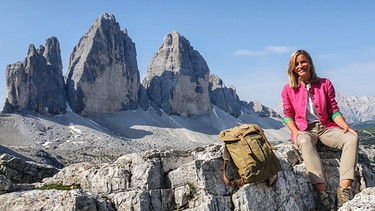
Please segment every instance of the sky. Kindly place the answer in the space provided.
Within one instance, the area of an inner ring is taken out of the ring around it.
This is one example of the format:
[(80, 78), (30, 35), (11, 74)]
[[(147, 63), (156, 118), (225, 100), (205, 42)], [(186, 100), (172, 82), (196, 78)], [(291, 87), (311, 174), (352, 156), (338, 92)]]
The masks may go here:
[(337, 92), (352, 96), (375, 96), (375, 1), (369, 0), (354, 1), (322, 0), (312, 1), (272, 0), (268, 1), (240, 0), (227, 1), (219, 0), (109, 0), (10, 0), (0, 2), (0, 110), (2, 110), (7, 95), (6, 86), (6, 65), (25, 60), (30, 43), (37, 48), (45, 44), (45, 40), (53, 36), (59, 40), (63, 65), (63, 74), (67, 72), (69, 57), (74, 48), (99, 16), (104, 13), (112, 13), (122, 29), (127, 29), (129, 36), (136, 45), (138, 66), (142, 81), (152, 57), (163, 43), (164, 36), (169, 32), (176, 31), (185, 37), (194, 49), (198, 51), (208, 64), (211, 73), (219, 76), (227, 87), (234, 86), (239, 97), (244, 101), (256, 101), (273, 109), (281, 100), (280, 94), (283, 85), (287, 83), (287, 67), (291, 53), (299, 48), (309, 52), (312, 57), (318, 76), (331, 79)]

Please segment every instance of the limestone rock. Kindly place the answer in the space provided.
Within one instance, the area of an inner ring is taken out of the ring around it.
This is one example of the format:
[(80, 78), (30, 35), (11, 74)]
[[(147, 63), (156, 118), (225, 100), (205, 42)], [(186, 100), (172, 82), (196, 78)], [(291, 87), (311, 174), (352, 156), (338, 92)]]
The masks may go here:
[(239, 117), (241, 114), (241, 102), (237, 94), (236, 95), (236, 90), (234, 86), (229, 87), (226, 87), (224, 83), (217, 75), (212, 74), (209, 76), (210, 88), (210, 97), (211, 103), (212, 103), (224, 111), (235, 117)]
[[(269, 188), (263, 183), (247, 184), (238, 189), (233, 189), (225, 184), (223, 180), (223, 172), (222, 145), (218, 144), (188, 150), (152, 151), (124, 155), (112, 163), (93, 164), (89, 163), (78, 163), (65, 167), (52, 177), (43, 179), (42, 185), (62, 184), (66, 186), (74, 185), (80, 187), (79, 191), (75, 190), (65, 192), (65, 198), (61, 198), (61, 191), (20, 191), (16, 193), (8, 193), (1, 195), (0, 200), (5, 202), (2, 206), (8, 209), (19, 208), (24, 202), (30, 202), (33, 210), (39, 207), (42, 199), (47, 197), (54, 199), (49, 202), (42, 202), (44, 207), (55, 205), (55, 198), (61, 200), (64, 206), (73, 207), (82, 200), (69, 200), (80, 194), (84, 194), (83, 199), (88, 195), (92, 196), (89, 201), (99, 201), (105, 198), (113, 205), (114, 210), (205, 210), (209, 211), (240, 210), (316, 210), (316, 193), (307, 175), (304, 163), (293, 157), (298, 157), (291, 143), (277, 145), (276, 155), (280, 158), (282, 169), (278, 174), (278, 180), (275, 186)], [(350, 203), (352, 208), (360, 207), (365, 208), (367, 201), (371, 200), (374, 195), (373, 190), (367, 188), (375, 186), (375, 173), (366, 156), (360, 155), (357, 167), (355, 180), (352, 187), (354, 198)], [(329, 150), (322, 148), (319, 152), (323, 160), (330, 197), (334, 200), (335, 191), (339, 180), (339, 162), (340, 152)], [(230, 165), (226, 175), (231, 181), (238, 176), (234, 167)], [(19, 195), (25, 199), (21, 202), (14, 197)], [(110, 209), (107, 203), (103, 203), (104, 209)], [(370, 203), (371, 209), (375, 208)], [(92, 202), (84, 202), (89, 205)], [(36, 200), (34, 195), (39, 196)]]
[(66, 191), (64, 190), (32, 190), (30, 191), (16, 192), (0, 195), (0, 209), (3, 210), (74, 210), (97, 211), (113, 211), (115, 210), (111, 204), (111, 203), (100, 197), (89, 193), (85, 193), (79, 190)]
[(13, 182), (22, 183), (26, 183), (41, 182), (43, 178), (50, 177), (57, 173), (58, 171), (57, 169), (49, 165), (44, 164), (40, 164), (29, 161), (25, 161), (19, 158), (11, 156), (7, 154), (2, 154), (0, 157), (0, 175), (5, 175), (9, 180), (10, 178)]
[[(281, 160), (282, 170), (278, 173), (279, 178), (277, 184), (271, 188), (262, 183), (248, 184), (237, 190), (232, 189), (223, 182), (223, 170), (222, 149), (221, 145), (214, 145), (203, 148), (198, 148), (188, 151), (179, 151), (175, 150), (162, 152), (148, 152), (126, 155), (111, 164), (75, 164), (67, 167), (54, 176), (44, 180), (44, 184), (61, 183), (65, 185), (79, 184), (83, 191), (105, 195), (109, 198), (117, 209), (152, 210), (168, 210), (172, 209), (201, 210), (310, 210), (316, 209), (316, 194), (306, 172), (304, 164), (293, 158), (295, 154), (292, 144), (280, 144), (276, 153)], [(338, 171), (340, 152), (324, 150), (320, 151), (327, 176), (328, 189), (333, 200), (339, 177)], [(353, 193), (357, 194), (369, 187), (374, 186), (375, 176), (374, 170), (369, 166), (368, 159), (364, 156), (360, 156), (355, 180), (353, 184)], [(227, 173), (228, 179), (234, 179), (236, 175), (233, 165)]]
[(251, 101), (247, 104), (254, 110), (255, 113), (261, 117), (274, 117), (281, 118), (281, 117), (278, 113), (267, 107), (266, 107), (259, 102), (257, 101)]
[(92, 116), (137, 108), (138, 104), (138, 91), (140, 83), (139, 74), (136, 58), (136, 52), (135, 45), (128, 35), (126, 30), (121, 31), (119, 25), (112, 14), (105, 14), (100, 16), (90, 28), (88, 32), (81, 38), (70, 57), (68, 70), (66, 74), (67, 97), (71, 108), (75, 112), (84, 116)]
[(41, 46), (37, 49), (32, 45), (29, 46), (28, 54), (24, 62), (18, 62), (14, 64), (7, 65), (6, 72), (6, 86), (8, 94), (4, 108), (4, 112), (33, 112), (46, 115), (54, 115), (64, 113), (66, 109), (66, 102), (64, 84), (62, 73), (62, 65), (59, 42), (56, 37), (52, 37), (46, 40), (45, 46)]
[(375, 208), (375, 187), (370, 187), (372, 188), (367, 188), (365, 189), (361, 192), (356, 195), (355, 196), (352, 200), (344, 204), (339, 210), (340, 211), (373, 211)]
[(143, 82), (145, 88), (148, 96), (151, 101), (151, 105), (155, 105), (155, 109), (161, 109), (168, 114), (175, 114), (184, 116), (205, 114), (211, 111), (211, 106), (208, 89), (209, 81), (209, 69), (207, 64), (199, 52), (193, 49), (188, 40), (177, 32), (170, 32), (164, 38), (164, 42), (152, 59), (147, 69), (146, 76)]
[(11, 180), (9, 179), (4, 175), (0, 174), (0, 194), (6, 193), (7, 192), (11, 190), (12, 184)]

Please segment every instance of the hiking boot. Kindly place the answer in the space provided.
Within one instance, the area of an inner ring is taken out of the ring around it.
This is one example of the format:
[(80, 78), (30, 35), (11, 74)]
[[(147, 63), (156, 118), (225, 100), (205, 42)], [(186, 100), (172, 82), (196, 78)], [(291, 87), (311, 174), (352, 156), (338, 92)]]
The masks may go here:
[(324, 211), (336, 210), (336, 208), (334, 204), (330, 198), (327, 192), (325, 191), (321, 192), (318, 192), (318, 206), (319, 210)]
[(336, 191), (337, 195), (337, 206), (340, 207), (346, 202), (350, 200), (350, 193), (349, 193), (351, 188), (349, 187), (347, 187), (343, 188), (339, 186)]

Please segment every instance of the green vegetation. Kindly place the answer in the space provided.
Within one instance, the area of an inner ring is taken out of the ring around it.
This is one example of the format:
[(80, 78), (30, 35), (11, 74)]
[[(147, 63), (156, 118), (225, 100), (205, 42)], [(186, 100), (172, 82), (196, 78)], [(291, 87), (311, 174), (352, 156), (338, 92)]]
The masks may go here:
[(49, 190), (53, 189), (60, 190), (67, 190), (80, 189), (80, 185), (77, 185), (75, 184), (67, 186), (62, 184), (49, 184), (47, 185), (42, 185), (44, 186), (37, 188), (40, 190)]
[(368, 122), (364, 122), (353, 125), (353, 127), (358, 133), (360, 141), (360, 144), (365, 146), (374, 145), (375, 145), (375, 121), (366, 121)]

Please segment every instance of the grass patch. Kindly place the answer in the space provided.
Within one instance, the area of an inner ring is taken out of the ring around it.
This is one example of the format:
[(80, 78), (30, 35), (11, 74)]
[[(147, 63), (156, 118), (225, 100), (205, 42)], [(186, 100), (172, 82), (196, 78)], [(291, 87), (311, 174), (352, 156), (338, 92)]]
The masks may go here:
[(80, 185), (76, 185), (76, 184), (65, 186), (67, 185), (59, 184), (50, 184), (46, 185), (42, 185), (44, 186), (37, 188), (40, 190), (49, 190), (53, 189), (60, 190), (69, 190), (80, 189)]

